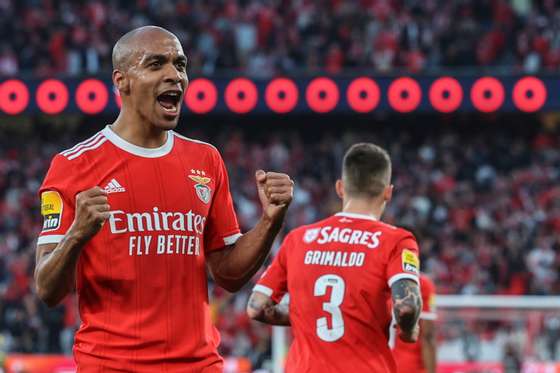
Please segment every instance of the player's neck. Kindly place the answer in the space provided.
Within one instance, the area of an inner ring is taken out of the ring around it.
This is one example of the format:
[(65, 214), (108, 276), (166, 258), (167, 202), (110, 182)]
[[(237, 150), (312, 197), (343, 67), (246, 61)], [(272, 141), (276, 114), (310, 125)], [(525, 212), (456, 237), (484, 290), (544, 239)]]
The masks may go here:
[(346, 197), (343, 201), (343, 205), (342, 212), (349, 213), (365, 215), (370, 216), (378, 220), (380, 219), (385, 207), (385, 202), (377, 199), (374, 200), (368, 199), (350, 198), (346, 199)]
[(111, 126), (111, 130), (124, 140), (139, 147), (148, 148), (157, 148), (163, 146), (167, 140), (168, 133), (164, 130), (160, 129), (140, 118), (135, 118), (135, 115), (130, 115), (122, 110), (117, 119)]

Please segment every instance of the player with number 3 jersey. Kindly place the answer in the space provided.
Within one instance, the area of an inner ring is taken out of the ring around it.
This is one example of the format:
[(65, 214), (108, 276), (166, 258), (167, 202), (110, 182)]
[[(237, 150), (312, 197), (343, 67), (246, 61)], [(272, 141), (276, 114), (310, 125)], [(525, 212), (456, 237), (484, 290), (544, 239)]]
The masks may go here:
[[(295, 229), (287, 235), (273, 262), (255, 286), (248, 305), (248, 315), (254, 319), (272, 324), (293, 326), (294, 340), (286, 361), (286, 372), (371, 372), (375, 373), (396, 372), (396, 367), (388, 343), (391, 331), (392, 306), (402, 341), (411, 342), (417, 339), (418, 331), (417, 322), (421, 307), (418, 283), (419, 263), (417, 242), (409, 231), (383, 223), (379, 219), (392, 194), (389, 157), (383, 149), (372, 144), (356, 144), (348, 151), (344, 159), (342, 180), (337, 181), (336, 189), (343, 202), (343, 211), (316, 223)], [(287, 292), (289, 296), (289, 309), (280, 301)], [(388, 301), (392, 295), (392, 305)]]

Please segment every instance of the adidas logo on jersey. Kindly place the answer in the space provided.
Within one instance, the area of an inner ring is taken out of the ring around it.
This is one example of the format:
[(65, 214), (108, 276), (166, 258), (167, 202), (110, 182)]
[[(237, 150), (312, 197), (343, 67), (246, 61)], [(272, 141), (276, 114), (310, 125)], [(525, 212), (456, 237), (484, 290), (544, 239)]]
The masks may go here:
[(115, 179), (112, 179), (105, 187), (104, 189), (108, 194), (113, 193), (125, 192), (126, 190), (125, 188), (121, 186), (119, 182)]

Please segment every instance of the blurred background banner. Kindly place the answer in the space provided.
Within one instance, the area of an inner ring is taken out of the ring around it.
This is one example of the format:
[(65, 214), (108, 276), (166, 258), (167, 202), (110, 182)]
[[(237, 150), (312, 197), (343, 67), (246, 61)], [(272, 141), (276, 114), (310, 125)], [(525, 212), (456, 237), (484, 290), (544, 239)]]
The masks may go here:
[(16, 354), (6, 356), (5, 365), (6, 373), (21, 373), (25, 372), (42, 373), (75, 373), (76, 371), (75, 365), (73, 359), (70, 357), (62, 355), (38, 355)]
[[(470, 112), (490, 113), (495, 112), (529, 112), (560, 110), (560, 77), (555, 75), (543, 76), (496, 76), (462, 75), (457, 77), (445, 76), (324, 76), (299, 78), (281, 77), (268, 80), (254, 80), (244, 77), (228, 78), (192, 78), (184, 99), (184, 106), (191, 112), (197, 114), (295, 114), (316, 113), (361, 114), (374, 112), (379, 113), (437, 113)], [(11, 79), (0, 81), (0, 111), (7, 115), (80, 113), (85, 115), (116, 114), (120, 106), (120, 100), (109, 79), (85, 78), (81, 79), (65, 79), (27, 80)]]
[[(3, 365), (6, 373), (76, 373), (76, 366), (72, 357), (64, 355), (43, 355), (21, 354), (10, 354), (5, 357)], [(249, 373), (252, 371), (250, 362), (244, 358), (226, 358), (224, 364), (224, 373)]]

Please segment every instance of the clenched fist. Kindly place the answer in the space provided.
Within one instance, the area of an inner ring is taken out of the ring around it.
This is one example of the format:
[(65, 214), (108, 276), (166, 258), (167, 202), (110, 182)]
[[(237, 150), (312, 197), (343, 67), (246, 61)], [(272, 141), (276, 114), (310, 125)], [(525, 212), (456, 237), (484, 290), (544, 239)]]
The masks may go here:
[(110, 207), (108, 203), (107, 192), (98, 186), (97, 186), (80, 193), (76, 195), (76, 208), (74, 221), (71, 228), (77, 238), (85, 242), (95, 235), (102, 227), (105, 222), (110, 216)]
[(256, 173), (256, 179), (258, 192), (265, 216), (274, 221), (278, 219), (283, 219), (286, 211), (293, 198), (293, 182), (287, 174), (272, 172), (266, 172), (262, 170), (258, 170)]

